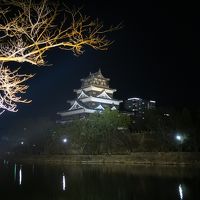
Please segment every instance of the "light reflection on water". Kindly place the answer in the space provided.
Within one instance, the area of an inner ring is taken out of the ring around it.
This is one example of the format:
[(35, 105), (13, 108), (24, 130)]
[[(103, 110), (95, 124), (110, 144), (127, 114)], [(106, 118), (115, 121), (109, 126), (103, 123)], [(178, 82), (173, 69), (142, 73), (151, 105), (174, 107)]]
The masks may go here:
[(23, 184), (22, 183), (22, 165), (20, 165), (19, 174), (19, 185)]
[(82, 200), (86, 200), (90, 199), (95, 200), (157, 200), (163, 199), (178, 200), (199, 200), (200, 198), (199, 192), (200, 178), (200, 169), (175, 168), (135, 166), (105, 166), (101, 165), (95, 166), (91, 165), (72, 165), (66, 166), (56, 165), (33, 165), (11, 163), (6, 161), (2, 161), (2, 165), (0, 161), (0, 196), (7, 195), (6, 200), (13, 199), (23, 199), (46, 200), (57, 199)]
[(14, 182), (16, 181), (16, 177), (17, 173), (16, 175), (17, 171), (17, 166), (18, 165), (14, 164)]
[(179, 184), (179, 192), (180, 200), (184, 199), (183, 198), (183, 190), (181, 184)]
[(63, 172), (62, 181), (62, 188), (64, 192), (66, 188), (66, 185), (65, 176)]

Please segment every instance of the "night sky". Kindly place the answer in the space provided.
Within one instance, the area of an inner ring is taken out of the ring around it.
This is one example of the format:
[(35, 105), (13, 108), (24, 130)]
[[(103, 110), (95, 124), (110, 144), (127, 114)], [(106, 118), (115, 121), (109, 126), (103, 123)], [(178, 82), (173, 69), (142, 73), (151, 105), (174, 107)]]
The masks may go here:
[[(192, 108), (199, 107), (200, 98), (198, 97), (199, 87), (199, 73), (197, 73), (199, 66), (200, 40), (199, 27), (200, 25), (198, 5), (178, 4), (168, 2), (162, 3), (154, 1), (132, 1), (132, 6), (128, 0), (120, 1), (93, 0), (79, 1), (77, 0), (72, 3), (77, 6), (83, 6), (83, 13), (102, 20), (105, 25), (117, 24), (123, 22), (123, 29), (109, 34), (108, 37), (116, 42), (110, 46), (109, 51), (98, 51), (89, 48), (85, 48), (85, 53), (78, 57), (74, 56), (72, 52), (55, 49), (50, 51), (46, 56), (46, 61), (53, 66), (37, 67), (26, 64), (21, 64), (22, 67), (21, 72), (32, 73), (36, 73), (35, 77), (27, 83), (30, 85), (26, 97), (33, 100), (31, 104), (20, 104), (18, 113), (11, 113), (5, 112), (0, 118), (0, 132), (3, 132), (17, 123), (25, 123), (24, 121), (28, 119), (36, 120), (40, 117), (56, 119), (56, 112), (66, 109), (68, 105), (66, 101), (75, 97), (72, 89), (79, 88), (81, 83), (80, 79), (88, 76), (89, 72), (96, 72), (100, 67), (104, 76), (111, 79), (110, 86), (117, 89), (114, 98), (123, 100), (130, 97), (138, 97), (149, 99), (156, 100), (158, 107), (173, 107), (178, 108), (187, 107)], [(15, 63), (10, 63), (14, 66), (19, 65)]]

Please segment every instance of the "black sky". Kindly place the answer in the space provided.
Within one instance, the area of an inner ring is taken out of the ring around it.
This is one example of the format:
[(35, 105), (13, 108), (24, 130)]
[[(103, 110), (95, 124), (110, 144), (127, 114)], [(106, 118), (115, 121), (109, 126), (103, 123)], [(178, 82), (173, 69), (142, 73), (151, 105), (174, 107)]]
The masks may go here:
[[(170, 2), (144, 1), (132, 1), (132, 5), (128, 0), (121, 1), (91, 0), (79, 1), (77, 0), (72, 3), (77, 6), (83, 6), (83, 12), (93, 17), (101, 19), (106, 25), (116, 24), (123, 22), (124, 28), (108, 35), (115, 41), (108, 51), (104, 52), (86, 48), (84, 54), (78, 57), (73, 56), (72, 52), (55, 49), (48, 53), (46, 59), (51, 66), (38, 68), (23, 63), (21, 72), (32, 72), (37, 73), (35, 77), (29, 81), (30, 87), (27, 94), (28, 98), (34, 100), (31, 104), (19, 106), (19, 112), (15, 113), (4, 113), (0, 118), (0, 131), (21, 122), (25, 119), (36, 119), (42, 117), (56, 118), (56, 112), (67, 108), (66, 100), (74, 98), (73, 88), (80, 88), (80, 78), (85, 77), (91, 72), (96, 72), (100, 67), (104, 76), (111, 79), (110, 83), (111, 87), (118, 89), (114, 97), (120, 99), (125, 99), (129, 97), (138, 97), (157, 100), (157, 106), (176, 107), (188, 107), (190, 108), (199, 107), (200, 98), (198, 97), (199, 87), (199, 75), (198, 70), (200, 62), (199, 60), (200, 46), (199, 31), (200, 19), (197, 5)], [(13, 62), (12, 65), (17, 66)]]

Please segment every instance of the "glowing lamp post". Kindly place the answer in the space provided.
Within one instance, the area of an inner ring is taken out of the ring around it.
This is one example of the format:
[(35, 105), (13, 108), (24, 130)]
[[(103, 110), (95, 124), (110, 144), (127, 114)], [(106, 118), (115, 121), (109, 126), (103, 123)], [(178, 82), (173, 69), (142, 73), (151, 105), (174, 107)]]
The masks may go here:
[(62, 142), (64, 145), (63, 146), (64, 154), (66, 154), (66, 145), (68, 141), (68, 139), (67, 138), (63, 138), (62, 141)]
[(67, 143), (67, 138), (64, 138), (62, 139), (63, 143)]
[(175, 138), (177, 138), (175, 139), (179, 142), (180, 146), (180, 149), (179, 149), (182, 153), (182, 146), (184, 139), (185, 139), (183, 135), (179, 134), (177, 134)]
[(182, 141), (182, 136), (180, 135), (176, 135), (176, 139), (179, 141)]

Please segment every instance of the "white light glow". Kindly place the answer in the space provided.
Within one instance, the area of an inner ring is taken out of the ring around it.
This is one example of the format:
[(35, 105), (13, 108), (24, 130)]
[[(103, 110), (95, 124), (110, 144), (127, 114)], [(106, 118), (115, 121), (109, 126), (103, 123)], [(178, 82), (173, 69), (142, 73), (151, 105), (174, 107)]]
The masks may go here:
[(20, 165), (19, 176), (19, 185), (23, 184), (22, 183), (22, 169)]
[(22, 141), (19, 143), (22, 145), (25, 143)]
[(178, 136), (177, 134), (176, 139), (180, 141), (182, 140), (182, 137), (179, 135)]
[(67, 143), (67, 138), (64, 138), (63, 141), (65, 143)]
[(182, 200), (183, 198), (183, 192), (181, 184), (179, 186), (179, 191), (180, 199)]
[(66, 186), (65, 175), (63, 173), (62, 180), (62, 184), (63, 188), (62, 188), (64, 192), (66, 188)]

